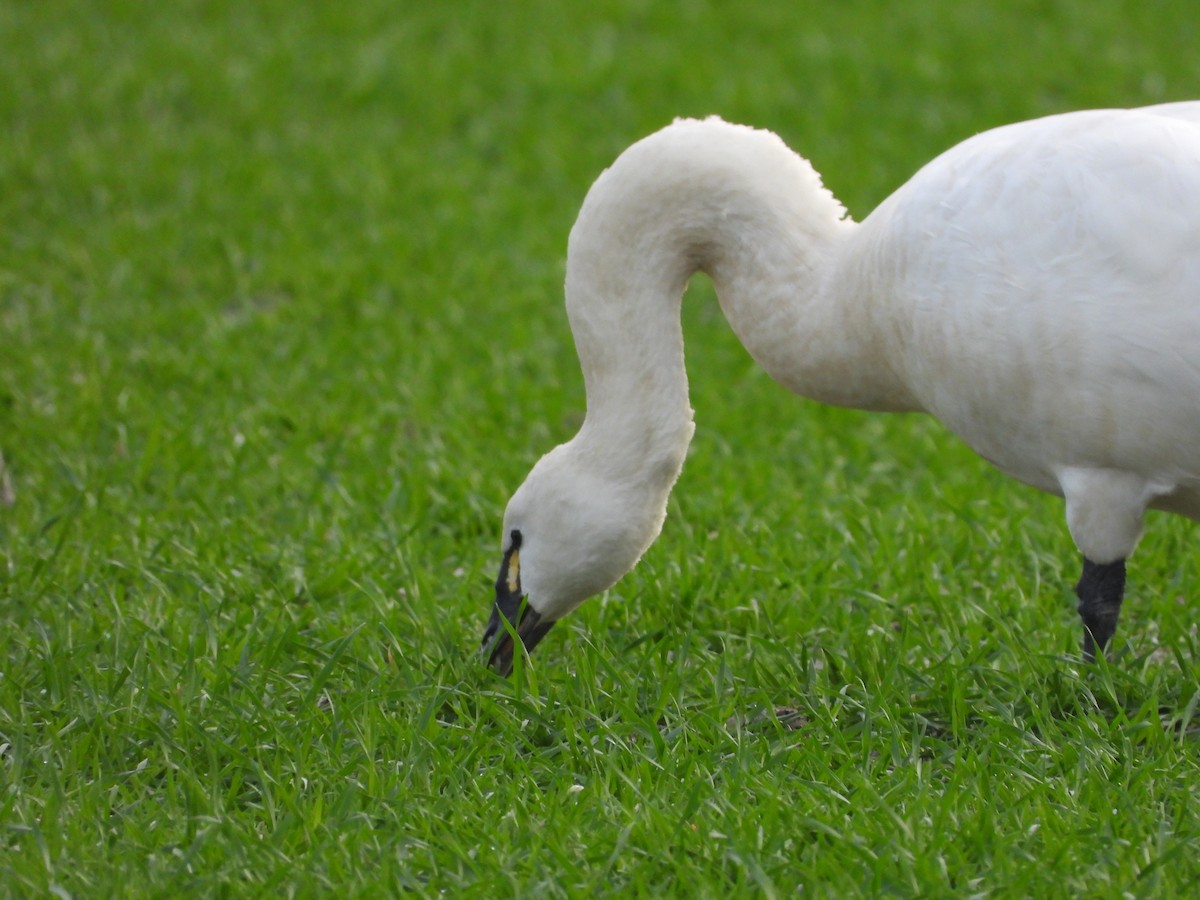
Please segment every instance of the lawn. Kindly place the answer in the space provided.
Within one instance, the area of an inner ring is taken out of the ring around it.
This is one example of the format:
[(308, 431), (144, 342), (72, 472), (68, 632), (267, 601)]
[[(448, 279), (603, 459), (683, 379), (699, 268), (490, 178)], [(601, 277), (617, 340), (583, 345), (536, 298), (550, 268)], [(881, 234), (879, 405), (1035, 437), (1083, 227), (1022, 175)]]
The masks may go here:
[(561, 301), (566, 235), (590, 182), (624, 147), (679, 115), (714, 114), (775, 130), (813, 163), (858, 219), (943, 148), (992, 125), (1085, 106), (1127, 106), (1200, 96), (1200, 11), (1191, 0), (741, 4), (621, 2), (283, 3), (9, 0), (0, 6), (0, 896), (50, 896), (684, 895), (1171, 896), (1200, 884), (1200, 647), (1195, 624), (1196, 526), (1156, 514), (1130, 567), (1130, 596), (1109, 662), (1082, 667), (1072, 585), (1079, 572), (1058, 501), (1004, 479), (931, 420), (837, 411), (789, 396), (757, 369), (726, 327), (707, 281), (696, 279), (683, 305), (697, 434), (662, 537), (632, 574), (558, 626), (510, 680), (484, 669), (475, 651), (489, 612), (503, 506), (534, 460), (582, 422), (583, 390)]

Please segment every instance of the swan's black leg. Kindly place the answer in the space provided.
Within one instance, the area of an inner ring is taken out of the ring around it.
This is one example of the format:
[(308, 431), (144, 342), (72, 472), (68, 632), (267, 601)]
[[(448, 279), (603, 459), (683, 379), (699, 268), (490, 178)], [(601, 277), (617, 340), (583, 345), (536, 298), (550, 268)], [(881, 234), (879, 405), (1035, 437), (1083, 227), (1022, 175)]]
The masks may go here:
[(1126, 568), (1124, 559), (1105, 564), (1097, 564), (1084, 557), (1082, 574), (1075, 590), (1079, 599), (1078, 611), (1084, 624), (1083, 656), (1085, 661), (1093, 662), (1097, 649), (1103, 651), (1115, 632), (1125, 589)]

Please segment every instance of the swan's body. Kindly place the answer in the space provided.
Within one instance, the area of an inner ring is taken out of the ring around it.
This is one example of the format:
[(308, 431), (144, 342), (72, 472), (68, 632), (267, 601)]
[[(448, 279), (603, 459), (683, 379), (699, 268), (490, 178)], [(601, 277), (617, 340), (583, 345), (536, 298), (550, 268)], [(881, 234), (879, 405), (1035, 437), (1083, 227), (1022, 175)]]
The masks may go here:
[[(1079, 588), (1087, 654), (1111, 636), (1124, 587), (1124, 562), (1140, 536), (1144, 511), (1153, 506), (1200, 520), (1200, 101), (1136, 110), (1082, 111), (999, 128), (970, 138), (929, 163), (860, 224), (851, 221), (811, 167), (772, 134), (714, 120), (678, 122), (630, 147), (592, 186), (570, 237), (566, 285), (568, 312), (587, 387), (588, 413), (579, 434), (541, 459), (507, 507), (503, 534), (505, 562), (486, 645), (505, 614), (530, 648), (556, 620), (624, 575), (657, 536), (692, 433), (679, 307), (688, 279), (698, 269), (710, 275), (728, 320), (753, 357), (786, 388), (824, 402), (863, 409), (929, 412), (1006, 474), (1066, 498), (1068, 527), (1086, 562)], [(503, 669), (511, 662), (512, 644), (501, 639), (491, 657)], [(527, 597), (527, 616), (517, 620), (519, 598)]]

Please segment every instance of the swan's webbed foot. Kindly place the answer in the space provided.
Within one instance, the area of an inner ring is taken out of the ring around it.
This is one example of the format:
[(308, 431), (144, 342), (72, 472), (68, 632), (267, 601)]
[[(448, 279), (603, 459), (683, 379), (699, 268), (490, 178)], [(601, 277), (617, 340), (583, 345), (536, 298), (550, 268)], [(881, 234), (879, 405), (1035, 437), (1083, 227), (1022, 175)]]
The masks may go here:
[(1084, 624), (1083, 656), (1085, 661), (1093, 663), (1097, 650), (1103, 652), (1115, 632), (1125, 589), (1126, 567), (1124, 558), (1105, 564), (1097, 564), (1084, 557), (1082, 574), (1076, 587), (1076, 593), (1079, 599), (1078, 610)]

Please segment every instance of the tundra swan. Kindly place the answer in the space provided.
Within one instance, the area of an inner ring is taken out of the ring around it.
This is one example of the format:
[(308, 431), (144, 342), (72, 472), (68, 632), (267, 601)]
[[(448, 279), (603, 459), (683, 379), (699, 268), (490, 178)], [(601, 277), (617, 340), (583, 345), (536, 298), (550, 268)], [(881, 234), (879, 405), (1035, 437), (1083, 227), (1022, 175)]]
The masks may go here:
[(1083, 558), (1077, 592), (1086, 659), (1105, 647), (1115, 630), (1125, 586), (1125, 563), (1140, 537), (1148, 507), (1200, 519), (1200, 100), (1139, 109), (1073, 112), (1000, 127), (972, 137), (934, 159), (860, 223), (852, 221), (809, 164), (771, 133), (718, 120), (680, 120), (628, 148), (591, 188), (570, 234), (565, 287), (567, 311), (585, 381), (587, 413), (579, 433), (541, 458), (506, 506), (501, 539), (502, 564), (483, 647), (493, 668), (510, 671), (514, 648), (504, 616), (530, 651), (557, 620), (626, 574), (657, 537), (694, 428), (684, 363), (679, 303), (693, 272), (710, 276), (726, 318), (753, 358), (786, 388), (825, 403), (876, 411), (921, 411), (935, 416), (985, 459), (1019, 481), (1065, 497), (1067, 526)]

